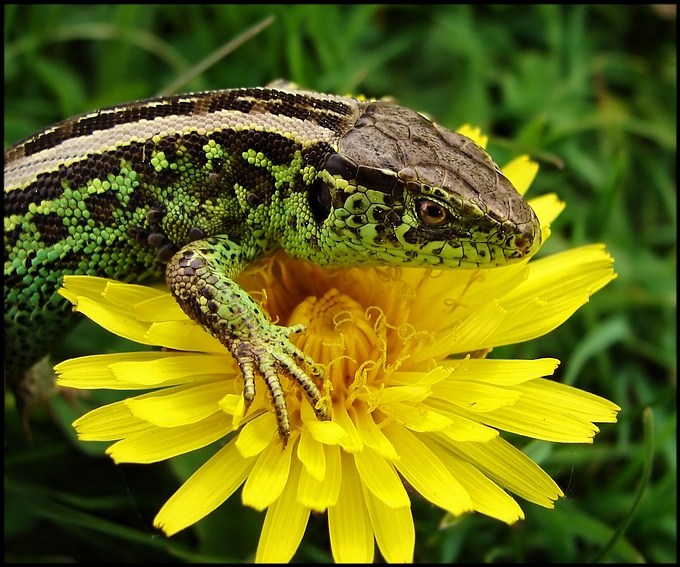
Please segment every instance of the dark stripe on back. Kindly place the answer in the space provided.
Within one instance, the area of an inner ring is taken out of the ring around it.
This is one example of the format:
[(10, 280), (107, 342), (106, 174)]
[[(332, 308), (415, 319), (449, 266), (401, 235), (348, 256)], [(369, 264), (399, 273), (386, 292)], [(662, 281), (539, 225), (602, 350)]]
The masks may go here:
[(155, 98), (123, 105), (112, 106), (101, 110), (94, 116), (89, 113), (63, 121), (43, 132), (15, 145), (6, 152), (6, 161), (12, 161), (21, 157), (23, 147), (23, 155), (28, 156), (56, 146), (70, 139), (89, 135), (97, 131), (106, 130), (118, 125), (168, 116), (188, 116), (205, 112), (215, 112), (223, 110), (234, 110), (252, 114), (268, 113), (309, 120), (340, 134), (345, 117), (352, 114), (352, 107), (342, 102), (315, 98), (301, 93), (264, 89), (249, 88), (197, 93)]
[(90, 135), (94, 132), (109, 129), (117, 125), (134, 122), (146, 119), (151, 120), (158, 117), (193, 114), (196, 104), (192, 101), (182, 101), (174, 99), (160, 99), (161, 103), (153, 106), (129, 105), (114, 107), (102, 110), (95, 116), (86, 115), (65, 121), (56, 126), (54, 130), (38, 135), (27, 142), (24, 147), (24, 154), (28, 156), (53, 147), (69, 139)]

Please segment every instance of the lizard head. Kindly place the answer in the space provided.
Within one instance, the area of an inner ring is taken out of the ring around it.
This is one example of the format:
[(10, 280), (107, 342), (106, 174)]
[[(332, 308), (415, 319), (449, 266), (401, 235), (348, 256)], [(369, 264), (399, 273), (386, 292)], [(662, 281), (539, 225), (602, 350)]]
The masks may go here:
[(416, 112), (385, 102), (367, 103), (365, 111), (352, 128), (339, 142), (338, 151), (329, 157), (310, 196), (310, 205), (318, 221), (322, 220), (321, 245), (329, 262), (334, 264), (373, 262), (472, 268), (498, 266), (528, 258), (537, 251), (541, 243), (541, 232), (537, 216), (483, 149), (464, 136), (444, 129)]

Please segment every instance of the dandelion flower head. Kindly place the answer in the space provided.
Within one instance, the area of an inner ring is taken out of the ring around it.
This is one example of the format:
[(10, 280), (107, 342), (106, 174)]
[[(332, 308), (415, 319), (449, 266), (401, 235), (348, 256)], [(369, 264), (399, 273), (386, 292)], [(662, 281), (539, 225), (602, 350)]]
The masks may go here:
[[(329, 421), (319, 421), (297, 384), (282, 377), (291, 424), (289, 443), (283, 449), (273, 410), (263, 383), (258, 383), (255, 402), (244, 412), (241, 375), (225, 347), (185, 316), (168, 292), (96, 278), (68, 277), (62, 292), (84, 314), (117, 334), (147, 345), (165, 347), (162, 351), (99, 355), (66, 361), (56, 367), (62, 387), (145, 391), (90, 412), (74, 422), (80, 439), (112, 442), (106, 452), (117, 462), (146, 463), (160, 461), (221, 441), (220, 449), (186, 481), (161, 509), (153, 523), (171, 536), (203, 518), (241, 488), (242, 503), (266, 512), (256, 556), (259, 562), (290, 561), (300, 544), (311, 512), (327, 512), (332, 557), (337, 561), (372, 562), (376, 544), (387, 562), (413, 561), (415, 538), (411, 499), (420, 496), (454, 516), (477, 512), (511, 524), (525, 517), (513, 495), (549, 509), (563, 493), (549, 475), (501, 435), (505, 432), (558, 443), (592, 443), (599, 422), (615, 422), (618, 407), (605, 399), (549, 379), (560, 362), (552, 358), (529, 360), (495, 359), (485, 356), (495, 347), (530, 340), (558, 327), (615, 276), (610, 255), (597, 243), (500, 268), (481, 270), (443, 270), (384, 267), (326, 269), (278, 254), (245, 271), (238, 280), (280, 325), (304, 324), (307, 329), (292, 340), (323, 368), (323, 393), (332, 410)], [(544, 242), (564, 205), (552, 194), (528, 201), (541, 221)], [(526, 157), (519, 157), (502, 170), (521, 193), (528, 188), (539, 167)], [(480, 140), (479, 133), (468, 129), (462, 133)]]

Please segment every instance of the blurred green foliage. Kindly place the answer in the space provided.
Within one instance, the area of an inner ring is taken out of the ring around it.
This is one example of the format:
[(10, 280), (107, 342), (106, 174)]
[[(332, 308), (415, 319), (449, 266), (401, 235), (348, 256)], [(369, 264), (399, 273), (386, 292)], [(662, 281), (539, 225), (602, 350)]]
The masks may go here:
[[(264, 5), (5, 5), (5, 146), (72, 114), (157, 94), (256, 23), (273, 14), (273, 23), (185, 84), (180, 91), (260, 85), (281, 77), (320, 91), (393, 97), (453, 128), (463, 123), (477, 124), (492, 135), (490, 149), (499, 164), (525, 151), (542, 163), (530, 195), (556, 191), (568, 204), (542, 254), (590, 242), (604, 242), (615, 258), (618, 277), (557, 331), (529, 343), (497, 350), (493, 355), (524, 357), (555, 356), (563, 361), (556, 378), (614, 400), (622, 409), (618, 425), (604, 425), (593, 446), (558, 446), (532, 442), (524, 448), (560, 483), (567, 495), (552, 512), (524, 503), (527, 519), (512, 528), (481, 516), (467, 517), (442, 530), (442, 512), (414, 498), (418, 562), (578, 562), (591, 560), (602, 550), (634, 506), (644, 464), (642, 411), (653, 409), (653, 473), (625, 534), (616, 540), (607, 561), (676, 562), (676, 553), (676, 31), (675, 6), (592, 6)], [(75, 442), (69, 422), (100, 399), (74, 402), (57, 397), (46, 412), (32, 415), (32, 441), (28, 443), (13, 410), (5, 416), (5, 561), (51, 561), (251, 561), (263, 515), (242, 507), (237, 496), (195, 527), (169, 540), (151, 531), (151, 519), (181, 481), (207, 457), (203, 452), (153, 466), (114, 466), (98, 446)], [(84, 324), (55, 353), (62, 357), (117, 348), (105, 332)], [(325, 515), (312, 518), (295, 561), (330, 561)]]

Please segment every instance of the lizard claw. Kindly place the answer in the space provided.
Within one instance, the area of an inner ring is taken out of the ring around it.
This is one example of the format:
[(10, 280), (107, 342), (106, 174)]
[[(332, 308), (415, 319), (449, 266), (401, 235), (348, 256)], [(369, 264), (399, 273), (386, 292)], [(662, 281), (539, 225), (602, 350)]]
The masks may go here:
[(237, 339), (230, 350), (243, 374), (244, 380), (243, 396), (246, 411), (255, 398), (255, 374), (261, 375), (269, 390), (275, 410), (278, 430), (285, 447), (290, 433), (290, 421), (284, 393), (279, 374), (283, 372), (300, 386), (319, 419), (324, 420), (328, 418), (328, 407), (321, 401), (322, 395), (314, 380), (301, 368), (300, 363), (308, 363), (319, 375), (319, 370), (316, 364), (288, 339), (291, 334), (301, 332), (305, 329), (304, 325), (285, 327), (272, 325), (267, 333), (247, 339)]

